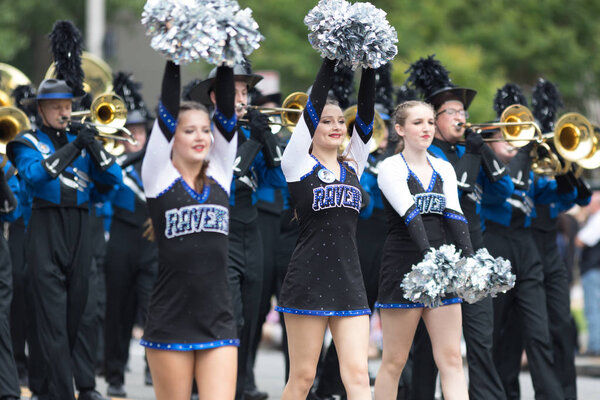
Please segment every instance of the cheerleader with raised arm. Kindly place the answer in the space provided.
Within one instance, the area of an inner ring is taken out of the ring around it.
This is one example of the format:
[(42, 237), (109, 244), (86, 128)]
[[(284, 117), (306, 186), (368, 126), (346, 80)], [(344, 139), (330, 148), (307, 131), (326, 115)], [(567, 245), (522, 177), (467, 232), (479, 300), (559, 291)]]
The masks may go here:
[(401, 284), (406, 273), (411, 272), (411, 266), (419, 263), (432, 247), (436, 249), (445, 244), (455, 243), (465, 257), (473, 254), (467, 224), (459, 205), (456, 176), (452, 165), (445, 161), (428, 155), (427, 150), (433, 140), (435, 132), (435, 120), (433, 108), (429, 104), (418, 101), (408, 101), (399, 105), (395, 112), (395, 129), (400, 137), (400, 153), (385, 160), (379, 166), (378, 184), (384, 196), (385, 207), (390, 227), (383, 251), (378, 301), (376, 305), (380, 312), (383, 332), (383, 346), (382, 363), (376, 379), (375, 390), (375, 399), (396, 399), (398, 382), (407, 358), (419, 320), (423, 318), (432, 342), (434, 358), (440, 373), (444, 399), (468, 399), (467, 387), (462, 365), (460, 342), (462, 330), (460, 300), (457, 296), (450, 295), (441, 300), (442, 307), (430, 308), (421, 303), (415, 303), (405, 298)]
[[(142, 19), (153, 39), (152, 46), (171, 60), (166, 64), (157, 116), (145, 155), (142, 170), (142, 178), (159, 254), (159, 272), (149, 305), (147, 320), (141, 344), (145, 346), (157, 400), (189, 399), (194, 378), (197, 384), (199, 397), (203, 399), (234, 399), (236, 384), (238, 339), (227, 275), (229, 219), (229, 193), (237, 146), (234, 79), (232, 65), (257, 47), (262, 37), (256, 30), (257, 26), (248, 13), (232, 1), (207, 8), (205, 3), (147, 2)], [(212, 121), (205, 107), (196, 102), (180, 102), (180, 70), (178, 64), (197, 60), (200, 56), (217, 65), (215, 84), (216, 109)], [(217, 24), (229, 36), (221, 41), (208, 35), (201, 28)], [(237, 29), (245, 29), (245, 35), (236, 35)], [(222, 16), (227, 13), (232, 16), (228, 19)]]
[(180, 73), (178, 66), (169, 61), (165, 67), (158, 117), (149, 141), (142, 169), (142, 177), (159, 253), (159, 274), (150, 302), (146, 326), (141, 344), (145, 345), (157, 399), (189, 399), (194, 377), (197, 383), (201, 398), (233, 399), (235, 390), (238, 341), (226, 273), (229, 216), (228, 205), (229, 187), (237, 144), (235, 139), (234, 82), (232, 68), (220, 66), (217, 75), (217, 110), (213, 118), (214, 133), (211, 129), (211, 120), (205, 106), (191, 102), (179, 103)]

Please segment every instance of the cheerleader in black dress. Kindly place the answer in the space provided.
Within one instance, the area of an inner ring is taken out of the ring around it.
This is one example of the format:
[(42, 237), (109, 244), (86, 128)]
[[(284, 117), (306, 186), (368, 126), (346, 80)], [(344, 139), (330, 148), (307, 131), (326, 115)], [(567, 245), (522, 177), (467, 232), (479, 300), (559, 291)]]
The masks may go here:
[(169, 60), (165, 69), (157, 120), (154, 125), (142, 166), (142, 177), (155, 236), (159, 251), (159, 273), (150, 302), (142, 344), (146, 349), (157, 399), (189, 399), (193, 380), (195, 377), (201, 398), (220, 399), (233, 399), (235, 392), (238, 341), (226, 271), (227, 263), (229, 218), (228, 197), (237, 143), (235, 136), (234, 81), (232, 68), (222, 66), (218, 68), (216, 82), (217, 109), (211, 123), (207, 110), (198, 103), (180, 103), (180, 68)]
[(468, 399), (467, 387), (462, 365), (460, 342), (462, 330), (460, 300), (457, 296), (450, 295), (443, 299), (441, 308), (426, 308), (422, 303), (414, 303), (404, 298), (401, 283), (405, 274), (411, 271), (413, 265), (418, 264), (429, 249), (452, 243), (456, 244), (465, 257), (473, 254), (466, 220), (463, 215), (459, 203), (455, 171), (450, 163), (428, 155), (427, 150), (434, 138), (435, 128), (434, 112), (430, 105), (419, 101), (409, 101), (398, 106), (395, 113), (395, 128), (404, 146), (400, 153), (381, 162), (379, 169), (378, 183), (384, 196), (384, 202), (390, 227), (383, 251), (377, 306), (380, 310), (383, 334), (383, 346), (382, 363), (375, 383), (375, 396), (377, 400), (396, 399), (398, 382), (410, 349), (418, 322), (423, 318), (432, 342), (434, 358), (440, 372), (443, 394), (445, 399)]
[(281, 399), (305, 399), (313, 382), (325, 331), (329, 324), (340, 359), (340, 371), (349, 399), (370, 399), (367, 357), (369, 326), (369, 309), (358, 256), (356, 240), (356, 224), (362, 201), (359, 186), (359, 179), (367, 161), (374, 117), (374, 69), (363, 69), (358, 98), (358, 108), (355, 127), (343, 161), (338, 155), (338, 151), (347, 133), (342, 108), (326, 99), (331, 83), (336, 61), (326, 59), (321, 66), (305, 109), (284, 153), (281, 164), (288, 184), (292, 202), (300, 225), (300, 234), (284, 280), (277, 309), (285, 314), (290, 357), (290, 377)]

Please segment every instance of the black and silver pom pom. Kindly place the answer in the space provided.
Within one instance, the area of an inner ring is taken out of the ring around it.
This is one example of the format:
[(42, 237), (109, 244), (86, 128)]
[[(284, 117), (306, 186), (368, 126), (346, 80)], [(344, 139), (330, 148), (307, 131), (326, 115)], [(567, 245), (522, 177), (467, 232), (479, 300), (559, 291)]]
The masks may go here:
[(146, 28), (146, 34), (152, 36), (151, 47), (177, 64), (185, 64), (203, 59), (212, 64), (219, 65), (224, 63), (230, 66), (241, 63), (243, 58), (258, 48), (260, 43), (265, 38), (258, 32), (258, 25), (252, 17), (252, 11), (248, 8), (242, 10), (236, 0), (150, 0), (146, 3), (142, 16), (142, 23)]
[(397, 53), (397, 31), (386, 21), (386, 13), (369, 3), (356, 3), (352, 5), (344, 0), (321, 0), (306, 16), (304, 21), (310, 31), (308, 37), (312, 47), (319, 51), (322, 57), (338, 60), (341, 64), (354, 69), (358, 67), (369, 68), (378, 68), (391, 60)]
[(554, 130), (554, 125), (557, 115), (557, 111), (564, 106), (558, 88), (553, 83), (542, 78), (540, 78), (533, 89), (532, 96), (532, 112), (534, 116), (539, 122), (543, 132), (550, 132)]

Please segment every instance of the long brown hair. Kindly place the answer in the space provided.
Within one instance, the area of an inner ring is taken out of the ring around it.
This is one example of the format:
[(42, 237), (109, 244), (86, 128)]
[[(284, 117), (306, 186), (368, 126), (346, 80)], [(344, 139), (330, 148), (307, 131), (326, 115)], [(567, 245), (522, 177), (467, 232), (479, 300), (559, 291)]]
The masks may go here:
[[(409, 110), (417, 106), (424, 106), (430, 108), (433, 113), (434, 111), (433, 107), (428, 103), (422, 101), (414, 100), (410, 100), (402, 103), (397, 106), (394, 112), (394, 118), (395, 124), (404, 127), (409, 114)], [(398, 143), (395, 150), (395, 155), (403, 151), (405, 145), (403, 136), (399, 135)]]
[[(206, 173), (210, 161), (204, 161), (196, 178), (194, 184), (194, 188), (197, 192), (201, 192), (203, 190), (204, 186), (208, 184), (208, 178)], [(198, 102), (192, 101), (181, 101), (179, 110), (178, 117), (184, 112), (189, 111), (199, 111), (204, 112), (209, 115), (208, 109), (202, 104)]]

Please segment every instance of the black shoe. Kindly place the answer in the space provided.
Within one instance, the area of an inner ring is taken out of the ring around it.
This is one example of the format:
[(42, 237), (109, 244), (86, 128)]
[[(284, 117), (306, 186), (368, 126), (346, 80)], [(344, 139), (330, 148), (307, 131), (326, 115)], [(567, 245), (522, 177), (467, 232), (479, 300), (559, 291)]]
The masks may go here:
[(268, 397), (268, 393), (257, 390), (259, 389), (253, 388), (255, 389), (248, 390), (244, 392), (244, 399), (247, 400), (266, 400)]
[(78, 398), (78, 400), (109, 400), (101, 395), (100, 393), (95, 390), (85, 390), (87, 391), (80, 392)]
[(123, 398), (127, 396), (123, 385), (121, 384), (109, 384), (107, 390), (107, 396), (114, 397), (123, 397)]
[(144, 382), (146, 386), (153, 386), (153, 382), (151, 373), (148, 367), (146, 367), (144, 377)]

